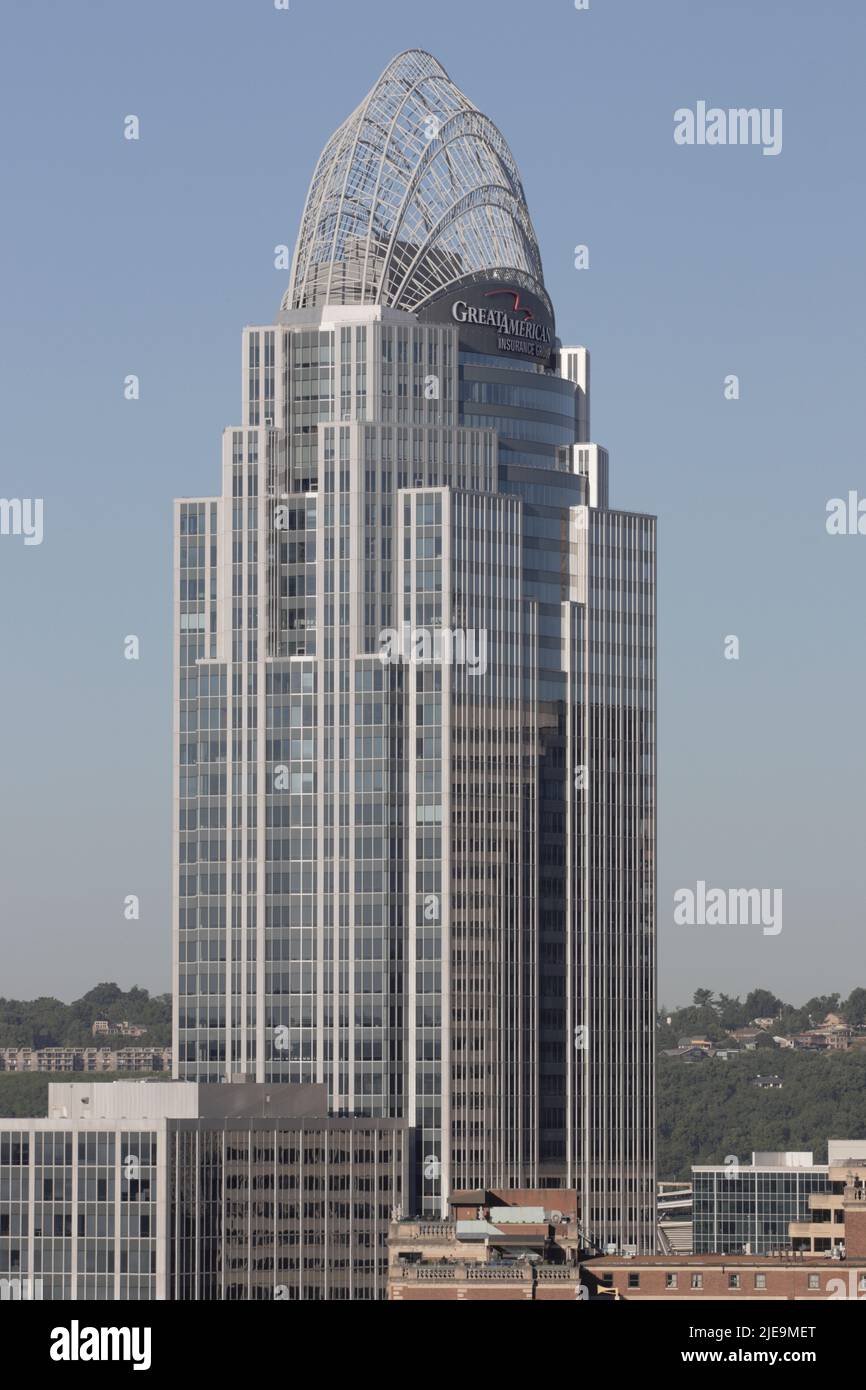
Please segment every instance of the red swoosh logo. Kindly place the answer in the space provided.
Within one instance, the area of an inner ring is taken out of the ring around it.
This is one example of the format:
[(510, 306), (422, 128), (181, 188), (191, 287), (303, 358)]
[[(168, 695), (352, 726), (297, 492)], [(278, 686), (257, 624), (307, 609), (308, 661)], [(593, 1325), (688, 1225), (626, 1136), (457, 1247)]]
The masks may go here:
[(506, 289), (502, 289), (497, 291), (487, 292), (485, 297), (492, 297), (505, 294), (513, 296), (513, 313), (521, 312), (527, 321), (534, 319), (534, 315), (532, 311), (526, 307), (521, 305), (519, 292), (515, 290)]

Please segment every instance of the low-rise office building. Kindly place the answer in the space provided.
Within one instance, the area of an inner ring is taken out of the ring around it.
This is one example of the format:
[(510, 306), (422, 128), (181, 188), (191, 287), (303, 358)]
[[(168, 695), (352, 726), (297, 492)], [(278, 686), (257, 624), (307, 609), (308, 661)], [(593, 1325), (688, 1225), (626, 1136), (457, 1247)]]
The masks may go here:
[(736, 1155), (729, 1155), (723, 1164), (692, 1167), (693, 1201), (693, 1250), (695, 1254), (767, 1254), (791, 1249), (790, 1227), (792, 1222), (810, 1222), (810, 1195), (828, 1192), (831, 1186), (830, 1165), (866, 1160), (866, 1141), (830, 1140), (828, 1144), (829, 1163), (815, 1163), (812, 1152), (753, 1152), (750, 1164), (740, 1163)]
[[(841, 1193), (834, 1193), (833, 1225), (839, 1227), (833, 1248), (822, 1253), (799, 1253), (791, 1248), (797, 1223), (792, 1223), (792, 1232), (786, 1242), (788, 1248), (775, 1255), (703, 1255), (610, 1256), (585, 1260), (581, 1263), (582, 1279), (590, 1299), (665, 1300), (677, 1299), (750, 1300), (866, 1299), (866, 1185), (853, 1164), (830, 1167), (842, 1185)], [(811, 1197), (817, 1212), (824, 1213), (823, 1195)]]
[(402, 1204), (407, 1135), (401, 1120), (327, 1117), (325, 1088), (316, 1085), (116, 1082), (51, 1084), (47, 1119), (0, 1119), (0, 1294), (60, 1299), (131, 1300), (384, 1299), (387, 1283), (387, 1233), (394, 1207)]

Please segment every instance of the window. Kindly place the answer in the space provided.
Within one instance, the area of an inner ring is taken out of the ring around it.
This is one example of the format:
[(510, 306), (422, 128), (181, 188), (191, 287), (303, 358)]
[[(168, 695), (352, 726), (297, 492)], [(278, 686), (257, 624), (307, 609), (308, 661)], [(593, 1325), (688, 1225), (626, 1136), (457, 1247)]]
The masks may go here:
[(678, 1286), (678, 1277), (676, 1273), (667, 1273), (665, 1277), (665, 1287), (669, 1289), (676, 1289)]
[(740, 1278), (739, 1274), (733, 1274), (729, 1274), (728, 1285), (729, 1289), (740, 1289)]
[(640, 1275), (636, 1273), (628, 1273), (628, 1288), (640, 1288)]
[(808, 1285), (809, 1289), (820, 1289), (820, 1278), (818, 1274), (810, 1273), (808, 1277)]
[(699, 1273), (693, 1273), (691, 1277), (691, 1288), (694, 1290), (699, 1290), (703, 1288), (703, 1275)]
[(766, 1289), (767, 1285), (766, 1279), (766, 1275), (761, 1273), (755, 1274), (755, 1284), (754, 1282), (755, 1289), (762, 1290)]

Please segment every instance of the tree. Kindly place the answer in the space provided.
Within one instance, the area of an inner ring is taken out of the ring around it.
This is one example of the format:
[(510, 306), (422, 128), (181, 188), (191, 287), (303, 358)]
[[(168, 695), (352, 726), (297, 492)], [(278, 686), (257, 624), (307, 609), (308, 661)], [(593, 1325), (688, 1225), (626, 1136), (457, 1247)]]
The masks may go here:
[[(826, 1162), (828, 1135), (843, 1135), (850, 1139), (866, 1138), (866, 1057), (858, 1051), (817, 1053), (781, 1050), (757, 1066), (755, 1054), (748, 1051), (725, 1062), (714, 1060), (695, 1067), (663, 1056), (658, 1059), (658, 1178), (665, 1180), (689, 1180), (691, 1164), (722, 1164), (727, 1154), (746, 1156), (753, 1150), (813, 1150), (817, 1162)], [(784, 1082), (782, 1090), (763, 1090), (752, 1085), (756, 1070), (777, 1072)]]
[(839, 992), (824, 996), (816, 996), (806, 1002), (804, 1009), (813, 1025), (817, 1025), (824, 1021), (828, 1013), (834, 1013), (838, 1011), (840, 998)]
[(104, 982), (99, 984), (84, 995), (79, 1002), (85, 1004), (91, 1004), (103, 1009), (108, 1008), (119, 1001), (123, 996), (123, 992), (117, 984)]
[(866, 989), (857, 986), (851, 993), (847, 1000), (841, 1006), (840, 1010), (845, 1022), (852, 1026), (862, 1026), (866, 1021)]
[(712, 1004), (714, 991), (706, 989), (697, 989), (694, 994), (693, 999), (693, 1004), (698, 1008), (702, 1008), (708, 1005)]
[(763, 1017), (776, 1018), (783, 1006), (782, 1002), (768, 990), (759, 988), (752, 991), (747, 995), (744, 1006), (747, 1014), (748, 1021)]
[(69, 1005), (57, 999), (44, 998), (28, 1001), (0, 999), (0, 1046), (42, 1048), (56, 1046), (93, 1046), (92, 1023), (101, 1017), (117, 1023), (125, 1019), (147, 1028), (146, 1044), (156, 1046), (168, 1045), (171, 1037), (171, 1000), (168, 994), (151, 998), (147, 991), (135, 986), (126, 994), (115, 983), (103, 983)]
[(720, 992), (715, 1005), (720, 1024), (726, 1029), (733, 1029), (743, 1025), (747, 1022), (744, 1007), (738, 996), (732, 997)]

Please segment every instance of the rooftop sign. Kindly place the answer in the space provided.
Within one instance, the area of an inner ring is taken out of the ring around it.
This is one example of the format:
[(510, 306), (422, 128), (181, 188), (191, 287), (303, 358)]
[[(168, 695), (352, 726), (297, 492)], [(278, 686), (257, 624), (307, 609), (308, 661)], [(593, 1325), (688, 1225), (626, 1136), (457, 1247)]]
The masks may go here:
[(547, 364), (554, 349), (555, 330), (552, 316), (544, 303), (529, 291), (502, 283), (491, 282), (465, 287), (432, 303), (420, 312), (420, 319), (430, 322), (452, 322), (460, 328), (460, 341), (470, 349), (486, 354), (520, 356)]

